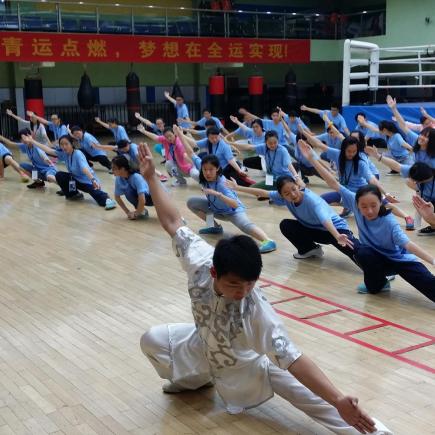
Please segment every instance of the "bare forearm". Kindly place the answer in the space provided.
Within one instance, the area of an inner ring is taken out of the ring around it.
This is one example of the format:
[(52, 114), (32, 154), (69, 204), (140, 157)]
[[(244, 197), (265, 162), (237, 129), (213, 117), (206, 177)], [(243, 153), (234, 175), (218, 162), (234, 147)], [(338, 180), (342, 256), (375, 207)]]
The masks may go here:
[(233, 190), (244, 193), (256, 196), (257, 197), (262, 197), (269, 198), (270, 196), (270, 192), (266, 190), (257, 188), (241, 186), (239, 185)]
[(103, 127), (107, 129), (111, 129), (110, 128), (109, 124), (106, 123), (100, 120), (97, 120), (99, 121), (95, 121)]
[(331, 220), (328, 220), (322, 223), (323, 225), (332, 236), (336, 239), (338, 238), (340, 234), (337, 230), (333, 224)]
[(161, 184), (156, 174), (151, 175), (153, 176), (147, 178), (146, 180), (149, 186), (155, 209), (160, 222), (165, 231), (172, 237), (173, 237), (179, 227), (183, 226), (182, 218), (178, 210)]
[(139, 196), (138, 194), (138, 204), (136, 208), (136, 213), (138, 214), (142, 213), (145, 207), (145, 196), (144, 194), (140, 194)]
[(289, 368), (289, 372), (300, 382), (315, 394), (319, 396), (332, 405), (335, 406), (338, 401), (344, 396), (332, 383), (311, 359), (304, 355), (301, 355)]
[(397, 162), (393, 159), (386, 157), (385, 157), (382, 153), (378, 159), (381, 163), (393, 170), (397, 172), (400, 172), (401, 170), (401, 164)]
[(227, 195), (221, 194), (218, 197), (227, 205), (232, 208), (236, 208), (238, 207), (238, 203), (235, 199), (225, 196)]
[(407, 250), (421, 259), (427, 262), (432, 265), (435, 265), (435, 260), (434, 256), (430, 254), (426, 251), (413, 242), (409, 242), (405, 247)]
[(126, 206), (124, 202), (120, 196), (116, 195), (115, 194), (115, 199), (118, 204), (123, 211), (127, 214), (129, 213), (129, 209)]
[(12, 147), (17, 145), (18, 144), (1, 135), (0, 136), (0, 141), (1, 141), (7, 145), (8, 146)]
[(339, 191), (341, 187), (341, 186), (331, 173), (329, 172), (317, 158), (315, 158), (310, 160), (311, 162), (314, 166), (319, 174), (324, 180), (328, 185), (328, 186), (334, 190)]

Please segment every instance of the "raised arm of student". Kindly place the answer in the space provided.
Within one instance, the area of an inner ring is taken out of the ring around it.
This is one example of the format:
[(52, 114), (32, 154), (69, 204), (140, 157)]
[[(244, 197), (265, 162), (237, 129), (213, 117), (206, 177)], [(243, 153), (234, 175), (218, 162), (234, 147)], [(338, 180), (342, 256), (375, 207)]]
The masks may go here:
[(167, 91), (165, 91), (164, 94), (165, 98), (171, 102), (172, 104), (176, 104), (176, 100), (169, 95), (171, 94)]
[(435, 218), (434, 205), (430, 202), (426, 201), (418, 195), (414, 195), (412, 199), (413, 204), (417, 211), (426, 222), (430, 224), (432, 228), (435, 228)]
[(336, 191), (340, 191), (341, 185), (336, 179), (321, 163), (319, 157), (313, 150), (309, 144), (302, 140), (298, 141), (299, 148), (301, 152), (308, 161), (310, 161), (324, 180), (330, 188)]
[(328, 120), (328, 127), (336, 134), (338, 138), (342, 141), (346, 138), (345, 137), (335, 126), (333, 122), (329, 120), (329, 119), (325, 112), (323, 118), (325, 121)]
[(270, 196), (270, 192), (266, 190), (258, 188), (248, 187), (246, 187), (238, 185), (234, 178), (230, 178), (232, 179), (226, 181), (226, 185), (231, 189), (238, 192), (244, 193), (258, 197), (267, 198), (271, 197)]
[(96, 117), (94, 118), (95, 122), (96, 122), (103, 127), (107, 129), (111, 129), (110, 128), (109, 124), (102, 121), (99, 117)]
[(402, 165), (396, 161), (390, 158), (384, 156), (383, 153), (379, 153), (376, 147), (374, 146), (366, 146), (365, 148), (365, 152), (370, 156), (371, 156), (375, 158), (380, 162), (394, 171), (398, 172), (402, 171), (401, 170)]
[(174, 124), (173, 128), (174, 134), (179, 138), (183, 145), (187, 156), (191, 161), (194, 154), (195, 154), (191, 143), (188, 139), (190, 139), (188, 137), (184, 135), (183, 130), (182, 128)]
[(396, 99), (391, 96), (392, 95), (387, 95), (386, 100), (387, 105), (388, 105), (392, 112), (395, 119), (398, 123), (401, 130), (406, 134), (408, 134), (410, 130), (405, 120), (400, 113), (397, 108), (397, 104)]
[(156, 142), (160, 141), (159, 140), (159, 136), (146, 130), (144, 126), (141, 124), (137, 126), (137, 131), (138, 131), (152, 140)]
[(239, 120), (236, 116), (230, 115), (230, 120), (244, 131), (248, 130), (248, 126), (247, 126), (241, 122)]
[(322, 111), (320, 109), (314, 108), (309, 107), (305, 105), (301, 105), (300, 110), (305, 111), (311, 112), (312, 113), (317, 114), (319, 115)]
[(27, 135), (28, 140), (35, 146), (39, 148), (47, 154), (53, 157), (57, 157), (57, 155), (56, 151), (52, 148), (44, 144), (37, 142), (31, 135)]
[(341, 417), (350, 425), (362, 433), (373, 432), (375, 429), (375, 423), (358, 405), (358, 398), (345, 395), (338, 390), (314, 362), (307, 355), (302, 355), (291, 365), (288, 370), (295, 378), (315, 394), (319, 396), (336, 408)]
[(151, 128), (153, 125), (153, 123), (147, 119), (141, 116), (142, 115), (138, 112), (136, 112), (135, 115), (136, 118), (142, 123)]
[(147, 182), (150, 189), (150, 192), (159, 221), (166, 232), (172, 237), (174, 236), (179, 228), (184, 225), (180, 214), (178, 210), (174, 205), (174, 201), (172, 201), (167, 192), (163, 187), (156, 173), (152, 155), (150, 150), (147, 144), (140, 143), (138, 148), (139, 152), (140, 172), (141, 174)]
[(247, 118), (251, 119), (252, 120), (261, 118), (249, 112), (244, 108), (239, 108), (239, 113)]
[(117, 150), (117, 146), (115, 145), (106, 145), (98, 143), (92, 143), (91, 145), (93, 148), (108, 151), (115, 151)]
[(30, 122), (13, 113), (12, 110), (8, 109), (6, 109), (6, 114), (11, 117), (20, 122), (27, 123), (25, 124), (30, 125)]
[(423, 116), (427, 119), (432, 123), (435, 123), (435, 118), (428, 114), (428, 112), (423, 108), (425, 107), (420, 107), (420, 111), (422, 115)]
[(10, 140), (2, 135), (0, 133), (0, 141), (4, 143), (8, 146), (11, 147), (18, 146), (18, 143)]
[(34, 116), (39, 122), (45, 125), (49, 125), (49, 121), (48, 120), (37, 115), (33, 112), (32, 111), (28, 111), (26, 112), (27, 116), (32, 117)]
[(328, 151), (329, 147), (321, 141), (315, 136), (306, 135), (307, 140), (309, 144), (313, 147), (315, 147), (320, 149), (323, 151)]
[(224, 138), (225, 142), (227, 143), (231, 146), (235, 148), (236, 148), (237, 151), (255, 151), (255, 146), (251, 144), (238, 143), (236, 142), (226, 140), (226, 138)]

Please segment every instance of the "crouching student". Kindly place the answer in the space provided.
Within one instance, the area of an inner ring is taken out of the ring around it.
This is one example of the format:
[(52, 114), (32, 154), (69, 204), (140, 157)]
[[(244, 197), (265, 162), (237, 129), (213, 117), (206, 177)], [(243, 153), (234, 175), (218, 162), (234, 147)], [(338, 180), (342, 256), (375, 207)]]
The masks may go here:
[[(149, 192), (149, 188), (144, 178), (130, 167), (129, 162), (125, 156), (117, 156), (112, 159), (112, 171), (116, 177), (115, 182), (115, 200), (130, 220), (142, 219), (146, 219), (149, 215), (145, 206), (154, 206)], [(130, 210), (125, 204), (121, 197), (123, 194), (128, 202), (133, 205), (134, 210)]]
[(52, 149), (42, 144), (35, 142), (33, 143), (50, 155), (57, 157), (65, 162), (68, 172), (60, 171), (56, 172), (56, 180), (60, 187), (63, 195), (67, 200), (74, 201), (83, 199), (84, 195), (81, 191), (89, 194), (96, 201), (98, 205), (108, 210), (116, 208), (116, 203), (110, 198), (108, 194), (101, 189), (101, 185), (93, 170), (88, 164), (85, 155), (79, 150), (74, 148), (73, 141), (68, 134), (59, 138), (59, 148)]
[(28, 182), (29, 178), (25, 172), (21, 168), (18, 162), (14, 160), (10, 151), (7, 147), (0, 142), (0, 181), (4, 180), (4, 172), (5, 168), (9, 166), (13, 168), (16, 173), (20, 176), (22, 182)]
[(242, 235), (222, 240), (214, 248), (185, 226), (179, 212), (161, 185), (155, 171), (149, 147), (140, 145), (141, 172), (148, 184), (161, 225), (172, 238), (175, 253), (188, 277), (188, 289), (194, 322), (185, 324), (177, 323), (154, 326), (142, 335), (140, 342), (141, 348), (161, 378), (169, 380), (163, 386), (163, 392), (172, 393), (214, 386), (229, 413), (236, 414), (250, 408), (258, 406), (271, 398), (276, 393), (334, 433), (344, 435), (354, 435), (359, 433), (392, 434), (382, 424), (372, 419), (360, 406), (356, 397), (342, 394), (311, 359), (300, 351), (290, 339), (280, 319), (256, 283), (261, 273), (262, 261), (258, 247), (250, 237)]
[(16, 146), (22, 154), (24, 154), (28, 157), (29, 161), (20, 163), (20, 167), (25, 174), (32, 177), (33, 183), (26, 185), (30, 189), (43, 188), (45, 185), (45, 181), (57, 183), (55, 177), (57, 170), (56, 166), (52, 163), (45, 152), (33, 145), (34, 140), (29, 129), (26, 128), (19, 131), (19, 135), (22, 142), (18, 143), (13, 142), (2, 136), (0, 136), (0, 140), (2, 140), (9, 146)]

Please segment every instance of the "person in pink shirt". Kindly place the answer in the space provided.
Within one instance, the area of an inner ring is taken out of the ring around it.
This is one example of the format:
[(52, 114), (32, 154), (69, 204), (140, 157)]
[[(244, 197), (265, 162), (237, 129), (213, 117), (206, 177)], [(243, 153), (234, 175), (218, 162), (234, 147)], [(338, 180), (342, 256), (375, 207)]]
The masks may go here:
[(175, 135), (172, 127), (165, 127), (163, 131), (163, 135), (157, 135), (148, 131), (140, 124), (137, 128), (139, 132), (140, 132), (154, 141), (162, 144), (165, 152), (165, 166), (168, 173), (172, 177), (174, 177), (174, 181), (172, 182), (172, 186), (180, 186), (188, 184), (185, 177), (189, 176), (196, 181), (199, 181), (199, 171), (185, 156), (185, 151), (184, 146), (179, 138)]

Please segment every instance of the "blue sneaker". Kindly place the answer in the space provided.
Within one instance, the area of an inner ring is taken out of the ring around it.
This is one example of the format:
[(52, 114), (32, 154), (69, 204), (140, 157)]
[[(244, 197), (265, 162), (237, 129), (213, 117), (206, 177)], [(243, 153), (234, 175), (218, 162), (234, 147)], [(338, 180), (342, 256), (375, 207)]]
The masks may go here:
[[(368, 294), (370, 293), (364, 283), (363, 283), (357, 286), (357, 292), (360, 294)], [(384, 286), (379, 292), (379, 293), (383, 293), (388, 292), (391, 290), (390, 282), (387, 282)]]
[(259, 250), (261, 254), (267, 253), (270, 252), (275, 251), (277, 248), (276, 242), (272, 240), (264, 240), (260, 245)]
[(344, 208), (342, 212), (339, 215), (340, 217), (345, 219), (349, 217), (353, 216), (353, 213), (351, 209)]
[(221, 234), (223, 233), (223, 229), (221, 225), (218, 226), (210, 227), (203, 228), (199, 230), (199, 234)]
[(117, 205), (115, 201), (109, 198), (106, 199), (105, 208), (107, 210), (111, 210), (115, 208), (116, 208)]

